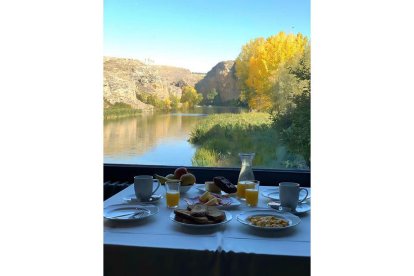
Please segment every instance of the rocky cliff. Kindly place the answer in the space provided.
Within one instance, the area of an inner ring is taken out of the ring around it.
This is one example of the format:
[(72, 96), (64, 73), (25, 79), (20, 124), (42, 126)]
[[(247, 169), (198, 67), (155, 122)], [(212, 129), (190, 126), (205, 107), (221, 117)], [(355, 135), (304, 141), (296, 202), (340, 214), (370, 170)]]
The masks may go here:
[(240, 95), (240, 90), (237, 83), (237, 79), (235, 74), (235, 70), (234, 61), (224, 61), (220, 62), (209, 71), (204, 78), (197, 83), (195, 87), (198, 92), (203, 94), (203, 98), (206, 98), (208, 92), (214, 89), (216, 90), (220, 99), (222, 103), (225, 103), (232, 100), (238, 99)]
[(108, 57), (104, 57), (104, 99), (107, 104), (125, 103), (137, 109), (150, 110), (154, 107), (139, 101), (137, 96), (144, 93), (154, 95), (161, 99), (167, 98), (171, 95), (181, 97), (181, 88), (186, 85), (194, 86), (205, 75), (199, 74), (193, 74), (187, 69), (168, 66), (162, 66), (146, 64), (138, 60), (130, 59)]

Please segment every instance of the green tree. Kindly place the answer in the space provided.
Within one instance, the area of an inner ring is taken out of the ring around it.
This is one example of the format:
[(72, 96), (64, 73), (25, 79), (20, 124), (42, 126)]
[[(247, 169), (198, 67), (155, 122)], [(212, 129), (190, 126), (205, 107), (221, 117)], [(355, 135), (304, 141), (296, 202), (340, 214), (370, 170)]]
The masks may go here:
[[(308, 166), (310, 166), (310, 104), (311, 82), (311, 73), (310, 48), (309, 48), (286, 68), (286, 72), (281, 75), (281, 79), (274, 85), (276, 86), (272, 97), (274, 106), (272, 115), (274, 124), (279, 130), (283, 141), (291, 152), (299, 154), (304, 158)], [(282, 107), (280, 104), (279, 98), (283, 96), (289, 98), (289, 103)], [(290, 83), (285, 85), (281, 82), (285, 81), (289, 79)]]
[(212, 104), (213, 104), (213, 103), (215, 99), (218, 94), (218, 93), (214, 87), (212, 90), (208, 92), (206, 96), (207, 100), (207, 103)]
[(269, 80), (270, 86), (266, 94), (269, 95), (271, 106), (269, 110), (273, 117), (281, 116), (288, 111), (287, 110), (296, 107), (295, 98), (310, 90), (310, 73), (306, 76), (306, 70), (310, 71), (310, 49), (308, 46), (303, 53), (298, 54), (290, 60), (282, 64), (278, 70), (278, 74)]
[(179, 108), (180, 99), (176, 96), (171, 94), (169, 97), (170, 99), (171, 105), (171, 109), (176, 110)]
[(202, 94), (198, 93), (194, 87), (188, 86), (184, 86), (182, 90), (182, 96), (180, 102), (183, 103), (183, 107), (186, 108), (186, 107), (191, 108), (200, 103), (203, 99), (203, 98)]

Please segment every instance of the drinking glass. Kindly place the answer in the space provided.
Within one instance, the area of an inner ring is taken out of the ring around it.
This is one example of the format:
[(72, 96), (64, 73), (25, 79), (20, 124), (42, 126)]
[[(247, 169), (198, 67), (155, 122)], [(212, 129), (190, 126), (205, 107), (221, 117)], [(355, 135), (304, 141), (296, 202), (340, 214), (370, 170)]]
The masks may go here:
[(180, 195), (180, 185), (181, 185), (180, 181), (167, 181), (165, 182), (166, 192), (166, 199), (167, 207), (170, 208), (174, 208), (178, 207), (179, 203)]
[(242, 200), (246, 199), (245, 198), (245, 190), (251, 186), (248, 185), (251, 185), (255, 178), (254, 175), (252, 168), (252, 162), (255, 155), (255, 153), (239, 153), (239, 156), (241, 160), (241, 167), (238, 180), (237, 189), (237, 196)]
[(248, 185), (249, 185), (245, 190), (245, 194), (246, 204), (251, 207), (253, 207), (257, 206), (258, 202), (259, 192), (260, 181), (256, 180), (252, 180)]

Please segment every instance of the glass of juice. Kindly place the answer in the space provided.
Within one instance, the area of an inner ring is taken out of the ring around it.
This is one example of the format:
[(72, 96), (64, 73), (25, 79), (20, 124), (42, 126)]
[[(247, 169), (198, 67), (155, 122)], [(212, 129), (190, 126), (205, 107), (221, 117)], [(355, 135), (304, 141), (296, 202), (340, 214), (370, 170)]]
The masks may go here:
[(178, 207), (180, 198), (180, 185), (181, 185), (180, 181), (176, 181), (175, 180), (171, 181), (167, 181), (165, 182), (166, 192), (166, 199), (167, 207), (171, 208), (175, 208)]
[(258, 202), (259, 193), (259, 189), (260, 181), (254, 180), (248, 185), (250, 186), (245, 187), (245, 192), (244, 190), (245, 195), (246, 203), (248, 206), (253, 207), (257, 206)]
[(244, 181), (239, 181), (237, 187), (237, 197), (238, 197), (243, 200), (245, 199), (245, 193), (246, 189), (253, 188), (254, 188), (256, 180), (248, 180)]

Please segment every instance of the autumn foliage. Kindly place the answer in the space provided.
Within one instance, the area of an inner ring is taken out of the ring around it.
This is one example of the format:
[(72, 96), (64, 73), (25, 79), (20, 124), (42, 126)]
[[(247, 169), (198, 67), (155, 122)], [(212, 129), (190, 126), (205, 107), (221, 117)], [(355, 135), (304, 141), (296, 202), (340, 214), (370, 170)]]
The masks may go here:
[(276, 84), (279, 80), (279, 75), (284, 72), (290, 63), (295, 59), (302, 55), (309, 46), (309, 42), (307, 38), (301, 34), (287, 34), (281, 32), (276, 35), (266, 38), (257, 38), (252, 40), (242, 47), (242, 51), (236, 60), (236, 74), (239, 80), (242, 89), (241, 100), (247, 103), (251, 109), (262, 111), (271, 111), (273, 107), (272, 95)]
[(185, 86), (182, 88), (182, 92), (181, 103), (183, 104), (182, 108), (186, 109), (187, 108), (192, 108), (196, 105), (200, 103), (203, 99), (203, 98), (202, 94), (198, 93), (196, 89), (194, 87), (190, 86)]

